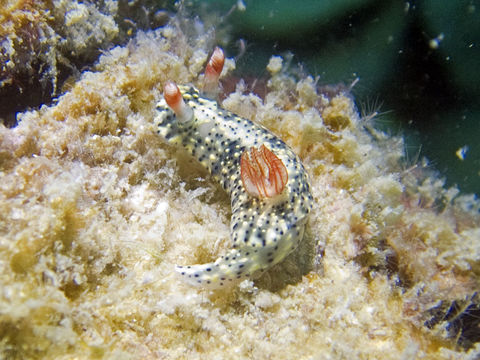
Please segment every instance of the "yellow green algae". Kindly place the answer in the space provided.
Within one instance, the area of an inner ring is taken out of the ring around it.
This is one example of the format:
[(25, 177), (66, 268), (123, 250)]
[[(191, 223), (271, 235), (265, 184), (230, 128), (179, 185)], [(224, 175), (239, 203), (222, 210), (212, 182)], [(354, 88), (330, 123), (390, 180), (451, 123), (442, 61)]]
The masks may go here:
[[(205, 37), (187, 38), (176, 26), (140, 34), (125, 47), (116, 47), (101, 57), (93, 71), (85, 72), (53, 105), (20, 114), (16, 128), (0, 127), (0, 358), (199, 359), (320, 359), (475, 359), (480, 354), (480, 345), (462, 346), (449, 333), (445, 321), (428, 328), (429, 310), (443, 302), (466, 299), (478, 289), (480, 251), (479, 202), (472, 197), (458, 195), (455, 189), (446, 189), (424, 164), (404, 164), (403, 141), (376, 131), (360, 117), (348, 93), (324, 95), (309, 76), (297, 81), (284, 70), (280, 57), (273, 57), (268, 67), (271, 75), (265, 100), (247, 92), (242, 84), (222, 102), (225, 108), (262, 124), (278, 134), (301, 157), (310, 176), (315, 201), (304, 240), (299, 249), (258, 279), (244, 281), (238, 287), (210, 292), (183, 284), (173, 273), (173, 265), (212, 261), (229, 248), (230, 203), (226, 194), (194, 160), (180, 150), (167, 145), (157, 134), (153, 120), (164, 81), (171, 79), (180, 84), (197, 84), (212, 43)], [(229, 59), (226, 70), (234, 67)]]
[(57, 79), (61, 66), (71, 68), (75, 67), (71, 62), (79, 58), (88, 59), (100, 49), (110, 44), (119, 35), (119, 29), (114, 19), (118, 9), (118, 2), (111, 0), (107, 0), (101, 3), (97, 2), (69, 0), (0, 0), (0, 89), (3, 95), (7, 95), (6, 88), (11, 91), (24, 91), (36, 80), (40, 80), (45, 87), (50, 81), (54, 93), (57, 89)]

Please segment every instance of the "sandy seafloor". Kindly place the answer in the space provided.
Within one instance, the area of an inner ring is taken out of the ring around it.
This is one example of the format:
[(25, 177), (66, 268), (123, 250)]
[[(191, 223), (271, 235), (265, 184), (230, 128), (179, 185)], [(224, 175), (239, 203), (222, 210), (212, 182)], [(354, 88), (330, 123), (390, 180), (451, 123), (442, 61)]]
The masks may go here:
[[(52, 105), (18, 115), (18, 127), (0, 129), (0, 358), (85, 359), (247, 359), (478, 359), (480, 348), (467, 331), (465, 312), (448, 312), (453, 301), (470, 310), (479, 306), (474, 292), (479, 288), (480, 256), (479, 200), (446, 187), (427, 163), (410, 163), (404, 159), (403, 139), (375, 131), (373, 119), (361, 118), (350, 95), (341, 91), (322, 93), (310, 76), (299, 80), (282, 67), (281, 58), (273, 56), (268, 67), (267, 94), (263, 100), (240, 85), (223, 102), (223, 107), (266, 126), (288, 143), (302, 159), (310, 177), (314, 202), (303, 243), (293, 254), (259, 278), (242, 282), (237, 288), (210, 291), (185, 285), (173, 273), (174, 264), (201, 263), (214, 260), (230, 247), (229, 230), (230, 205), (228, 196), (190, 156), (166, 144), (157, 134), (153, 120), (164, 82), (170, 79), (180, 84), (198, 84), (212, 44), (206, 37), (188, 38), (174, 26), (139, 34), (128, 45), (104, 53), (93, 71), (87, 71)], [(224, 79), (235, 64), (228, 59)]]

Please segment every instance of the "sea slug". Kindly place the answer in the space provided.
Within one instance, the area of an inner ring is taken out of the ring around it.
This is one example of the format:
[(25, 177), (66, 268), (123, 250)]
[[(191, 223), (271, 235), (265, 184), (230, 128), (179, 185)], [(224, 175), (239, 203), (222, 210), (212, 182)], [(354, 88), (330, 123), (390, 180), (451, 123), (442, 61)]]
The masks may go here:
[(268, 130), (261, 126), (221, 108), (216, 101), (209, 98), (215, 96), (218, 85), (218, 78), (223, 66), (223, 52), (216, 48), (206, 68), (203, 93), (192, 86), (178, 86), (172, 82), (164, 84), (164, 98), (157, 105), (157, 113), (155, 120), (159, 133), (170, 143), (183, 147), (202, 164), (231, 196), (232, 215), (230, 229), (233, 248), (225, 255), (211, 263), (187, 266), (176, 266), (175, 270), (189, 283), (214, 288), (236, 283), (240, 280), (264, 271), (282, 260), (295, 249), (303, 237), (307, 216), (312, 206), (312, 198), (307, 174), (300, 160), (284, 142)]

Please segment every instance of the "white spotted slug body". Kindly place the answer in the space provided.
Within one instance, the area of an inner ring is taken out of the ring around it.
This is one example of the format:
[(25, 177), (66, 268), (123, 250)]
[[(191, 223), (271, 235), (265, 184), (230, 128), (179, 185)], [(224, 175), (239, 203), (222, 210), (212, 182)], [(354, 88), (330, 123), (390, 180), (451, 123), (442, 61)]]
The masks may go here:
[[(303, 237), (307, 216), (311, 208), (312, 200), (307, 174), (300, 160), (284, 142), (265, 128), (219, 107), (216, 101), (201, 96), (198, 90), (191, 86), (178, 86), (168, 81), (164, 88), (164, 99), (157, 104), (158, 114), (155, 119), (159, 133), (169, 142), (183, 147), (203, 165), (231, 196), (232, 215), (230, 229), (233, 247), (229, 252), (212, 263), (175, 267), (176, 272), (189, 283), (207, 287), (216, 288), (235, 283), (267, 269), (282, 260), (295, 249)], [(224, 59), (222, 50), (216, 48), (205, 70), (204, 94), (214, 96)]]

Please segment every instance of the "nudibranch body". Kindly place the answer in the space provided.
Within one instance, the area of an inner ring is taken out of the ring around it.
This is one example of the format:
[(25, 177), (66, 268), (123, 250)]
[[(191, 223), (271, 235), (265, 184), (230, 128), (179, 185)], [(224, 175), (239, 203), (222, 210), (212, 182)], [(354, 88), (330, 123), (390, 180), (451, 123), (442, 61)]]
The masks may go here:
[[(187, 266), (176, 266), (175, 270), (189, 283), (209, 287), (219, 287), (234, 283), (263, 271), (282, 260), (295, 249), (303, 237), (307, 217), (312, 205), (312, 198), (306, 172), (300, 160), (286, 144), (271, 132), (263, 127), (219, 107), (216, 101), (201, 96), (198, 90), (192, 86), (180, 86), (170, 83), (165, 86), (164, 99), (157, 104), (158, 114), (155, 119), (159, 133), (169, 142), (183, 147), (203, 165), (223, 187), (231, 197), (232, 215), (230, 229), (233, 247), (229, 252), (212, 263)], [(257, 164), (266, 171), (266, 182), (273, 181), (273, 194), (255, 194), (249, 188), (247, 169), (254, 165), (254, 154), (264, 157)], [(172, 92), (175, 97), (181, 95), (183, 99), (173, 99), (181, 103), (177, 109), (172, 104)]]

